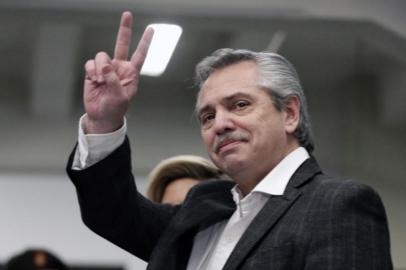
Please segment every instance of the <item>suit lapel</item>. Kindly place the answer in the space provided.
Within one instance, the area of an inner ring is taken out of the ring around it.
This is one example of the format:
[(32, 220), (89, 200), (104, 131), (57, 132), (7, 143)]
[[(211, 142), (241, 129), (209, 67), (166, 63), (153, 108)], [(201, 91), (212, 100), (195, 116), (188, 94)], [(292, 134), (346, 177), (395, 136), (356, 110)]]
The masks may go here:
[(236, 269), (238, 266), (245, 258), (249, 252), (279, 220), (281, 216), (285, 213), (300, 195), (302, 191), (294, 190), (287, 196), (271, 196), (268, 201), (252, 222), (237, 244), (226, 263), (223, 269), (226, 270)]
[(204, 185), (200, 185), (191, 196), (190, 200), (186, 200), (170, 224), (167, 230), (161, 237), (158, 244), (153, 253), (153, 259), (151, 259), (147, 269), (171, 269), (175, 270), (180, 269), (186, 269), (187, 264), (193, 243), (194, 237), (198, 231), (202, 230), (222, 220), (228, 219), (236, 209), (235, 204), (232, 198), (230, 190), (235, 184), (229, 181), (217, 181)]
[(271, 196), (268, 201), (257, 215), (244, 233), (231, 254), (222, 270), (234, 270), (244, 261), (246, 257), (255, 245), (263, 239), (265, 235), (269, 232), (300, 196), (302, 192), (300, 188), (313, 178), (313, 176), (320, 172), (317, 162), (312, 157), (302, 164), (291, 178), (283, 196)]
[(175, 227), (180, 231), (185, 231), (194, 228), (198, 228), (201, 230), (222, 220), (229, 218), (235, 210), (236, 206), (232, 198), (231, 189), (235, 184), (234, 182), (226, 181), (218, 181), (205, 186), (201, 186), (199, 189), (199, 195), (194, 195), (193, 199), (186, 201), (178, 215), (176, 216)]

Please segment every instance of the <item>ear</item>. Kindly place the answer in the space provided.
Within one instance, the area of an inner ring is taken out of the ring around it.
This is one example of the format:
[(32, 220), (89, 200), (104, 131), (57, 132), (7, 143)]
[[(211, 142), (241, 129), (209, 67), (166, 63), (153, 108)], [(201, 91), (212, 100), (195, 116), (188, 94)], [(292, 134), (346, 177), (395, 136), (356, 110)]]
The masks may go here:
[(296, 95), (292, 95), (289, 99), (285, 106), (284, 110), (285, 114), (285, 131), (289, 134), (293, 134), (297, 128), (299, 124), (300, 114), (300, 107), (301, 105), (299, 99)]

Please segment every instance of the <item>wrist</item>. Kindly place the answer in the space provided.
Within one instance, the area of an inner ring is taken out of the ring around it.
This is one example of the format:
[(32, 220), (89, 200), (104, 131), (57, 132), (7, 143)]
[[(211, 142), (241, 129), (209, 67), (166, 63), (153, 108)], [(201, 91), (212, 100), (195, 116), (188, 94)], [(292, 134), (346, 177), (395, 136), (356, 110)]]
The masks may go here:
[(124, 119), (122, 118), (119, 120), (96, 120), (89, 118), (87, 114), (83, 119), (82, 126), (83, 130), (85, 134), (102, 134), (114, 132), (122, 127), (124, 123)]

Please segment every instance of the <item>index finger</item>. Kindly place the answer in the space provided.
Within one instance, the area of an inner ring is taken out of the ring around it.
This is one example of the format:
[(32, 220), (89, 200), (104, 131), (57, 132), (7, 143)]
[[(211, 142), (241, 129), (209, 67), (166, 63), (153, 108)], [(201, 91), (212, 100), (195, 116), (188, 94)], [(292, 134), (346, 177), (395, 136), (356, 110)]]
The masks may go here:
[(132, 54), (131, 61), (136, 70), (140, 71), (147, 55), (154, 33), (154, 29), (151, 27), (147, 27), (143, 34), (141, 39), (138, 44), (136, 51)]
[(114, 59), (121, 60), (125, 60), (127, 59), (129, 50), (132, 32), (132, 16), (131, 12), (127, 11), (122, 14), (119, 28), (116, 41), (114, 55)]

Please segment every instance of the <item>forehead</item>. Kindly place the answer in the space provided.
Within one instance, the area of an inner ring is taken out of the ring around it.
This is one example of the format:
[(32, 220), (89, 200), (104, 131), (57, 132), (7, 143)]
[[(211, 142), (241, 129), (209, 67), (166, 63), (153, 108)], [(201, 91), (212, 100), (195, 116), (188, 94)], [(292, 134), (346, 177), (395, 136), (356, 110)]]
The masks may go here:
[(197, 112), (212, 102), (218, 101), (226, 98), (232, 96), (237, 93), (255, 94), (255, 90), (260, 90), (259, 83), (260, 76), (258, 68), (255, 62), (249, 60), (245, 60), (217, 70), (211, 74), (201, 87), (197, 97), (196, 110)]

